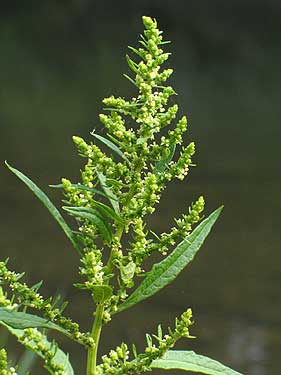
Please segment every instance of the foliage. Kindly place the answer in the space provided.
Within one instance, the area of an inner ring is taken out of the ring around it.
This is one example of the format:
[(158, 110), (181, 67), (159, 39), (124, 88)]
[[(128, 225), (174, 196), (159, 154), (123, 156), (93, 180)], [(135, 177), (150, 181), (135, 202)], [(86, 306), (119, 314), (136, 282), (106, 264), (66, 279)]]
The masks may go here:
[[(140, 48), (128, 47), (136, 56), (137, 62), (127, 55), (127, 62), (135, 77), (124, 76), (137, 88), (136, 96), (130, 100), (112, 96), (103, 100), (105, 106), (104, 111), (99, 117), (107, 131), (107, 137), (91, 132), (94, 142), (87, 143), (79, 136), (72, 137), (79, 154), (87, 160), (81, 174), (81, 182), (73, 183), (64, 177), (61, 184), (53, 186), (64, 190), (64, 211), (76, 219), (78, 229), (72, 230), (58, 210), (40, 188), (25, 175), (6, 163), (9, 169), (28, 186), (47, 208), (58, 223), (77, 251), (81, 264), (79, 269), (80, 279), (74, 286), (91, 294), (93, 302), (93, 325), (91, 331), (82, 333), (78, 324), (62, 314), (66, 305), (51, 297), (45, 299), (38, 291), (42, 283), (31, 286), (22, 281), (23, 275), (8, 269), (7, 261), (0, 262), (0, 323), (26, 348), (41, 357), (48, 372), (53, 375), (70, 375), (74, 374), (68, 355), (61, 350), (56, 342), (47, 340), (47, 331), (55, 330), (73, 340), (87, 351), (87, 375), (109, 375), (140, 374), (153, 368), (178, 369), (216, 375), (234, 375), (238, 373), (215, 361), (190, 351), (177, 351), (171, 350), (180, 338), (194, 338), (190, 333), (192, 322), (192, 309), (187, 309), (164, 334), (159, 324), (157, 334), (146, 334), (146, 349), (140, 354), (134, 344), (130, 350), (125, 342), (97, 361), (97, 354), (102, 327), (110, 322), (113, 316), (151, 296), (173, 281), (177, 276), (191, 261), (202, 245), (221, 212), (221, 206), (192, 230), (193, 226), (203, 219), (204, 199), (200, 196), (180, 218), (175, 220), (176, 224), (169, 232), (157, 235), (146, 227), (147, 216), (153, 213), (168, 182), (175, 178), (183, 180), (190, 170), (195, 149), (194, 143), (183, 146), (183, 136), (187, 129), (187, 119), (183, 115), (172, 128), (171, 123), (177, 118), (178, 106), (169, 104), (170, 97), (176, 94), (173, 88), (164, 84), (172, 73), (172, 69), (160, 69), (170, 55), (161, 49), (165, 43), (154, 19), (143, 17), (145, 30), (140, 42)], [(15, 374), (15, 368), (9, 366), (6, 352), (3, 348), (0, 352), (0, 375)], [(147, 272), (144, 265), (147, 258), (157, 251), (164, 258)], [(106, 154), (100, 149), (99, 143), (109, 150)]]

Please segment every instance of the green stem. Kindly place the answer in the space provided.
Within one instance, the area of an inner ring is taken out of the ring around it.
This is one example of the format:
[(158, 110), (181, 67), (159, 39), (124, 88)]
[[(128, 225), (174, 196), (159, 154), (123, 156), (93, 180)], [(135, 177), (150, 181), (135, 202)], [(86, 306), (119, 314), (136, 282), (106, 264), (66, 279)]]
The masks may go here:
[(95, 346), (94, 347), (89, 349), (88, 353), (87, 366), (87, 375), (96, 375), (97, 355), (99, 342), (102, 326), (102, 321), (104, 309), (104, 305), (101, 303), (102, 304), (98, 304), (96, 312), (95, 320), (94, 321), (91, 335), (94, 340), (95, 344)]
[[(87, 375), (97, 375), (96, 369), (97, 365), (97, 359), (98, 349), (101, 332), (103, 320), (104, 306), (103, 302), (97, 305), (97, 307), (96, 312), (91, 334), (92, 338), (94, 339), (95, 345), (94, 347), (89, 349), (88, 351), (87, 366)], [(120, 239), (122, 235), (124, 227), (120, 225), (117, 229), (117, 230), (115, 235)], [(107, 266), (110, 270), (112, 267), (112, 251), (111, 251)]]

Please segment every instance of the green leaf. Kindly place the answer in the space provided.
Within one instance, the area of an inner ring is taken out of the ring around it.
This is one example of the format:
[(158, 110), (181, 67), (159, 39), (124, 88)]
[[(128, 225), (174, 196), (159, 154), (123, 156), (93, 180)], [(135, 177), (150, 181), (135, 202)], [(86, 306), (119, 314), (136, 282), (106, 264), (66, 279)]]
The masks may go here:
[(123, 223), (123, 221), (120, 215), (116, 214), (116, 212), (108, 206), (103, 203), (98, 201), (94, 201), (94, 203), (104, 215), (120, 223)]
[(30, 371), (33, 367), (37, 359), (36, 355), (37, 354), (33, 352), (27, 349), (26, 349), (20, 358), (17, 364), (17, 374), (19, 375), (23, 375), (30, 374)]
[(75, 249), (80, 253), (81, 251), (80, 247), (77, 241), (75, 236), (70, 228), (58, 210), (53, 204), (44, 192), (33, 182), (26, 176), (23, 173), (12, 167), (6, 162), (5, 163), (8, 168), (32, 191), (48, 210), (54, 218), (58, 223), (69, 239), (72, 243)]
[(122, 151), (120, 150), (118, 146), (117, 146), (112, 142), (106, 138), (102, 136), (95, 133), (96, 132), (91, 132), (90, 134), (103, 143), (113, 151), (119, 156), (125, 160), (129, 163), (129, 161)]
[(144, 58), (144, 54), (145, 53), (141, 52), (135, 48), (130, 46), (128, 46), (128, 48), (143, 59)]
[(69, 337), (69, 332), (54, 323), (53, 323), (45, 319), (35, 315), (16, 311), (12, 311), (4, 307), (0, 307), (0, 325), (2, 321), (3, 322), (11, 327), (18, 329), (33, 328), (45, 328), (55, 330), (60, 332)]
[(92, 208), (80, 207), (69, 207), (63, 206), (62, 208), (68, 212), (72, 215), (76, 217), (81, 218), (88, 220), (97, 227), (100, 233), (104, 239), (105, 240), (109, 243), (111, 242), (112, 238), (112, 233), (109, 225), (108, 224), (100, 214), (98, 211)]
[(92, 295), (95, 302), (96, 303), (102, 303), (108, 300), (112, 295), (112, 287), (111, 287), (107, 285), (94, 285), (92, 289)]
[(151, 365), (152, 368), (157, 368), (169, 370), (176, 369), (211, 375), (242, 375), (241, 373), (237, 372), (215, 360), (209, 358), (201, 355), (199, 355), (192, 351), (174, 351), (169, 351), (161, 358), (153, 361)]
[(72, 210), (72, 211), (81, 212), (81, 211), (90, 213), (94, 212), (103, 219), (104, 219), (104, 215), (105, 216), (116, 221), (120, 223), (123, 223), (123, 221), (121, 217), (115, 213), (115, 211), (108, 206), (100, 202), (93, 200), (94, 205), (99, 209), (97, 210), (92, 208), (86, 207), (67, 207), (69, 206), (66, 207)]
[(126, 57), (128, 65), (130, 68), (134, 73), (138, 73), (139, 69), (138, 64), (133, 61), (127, 54)]
[(170, 41), (166, 40), (168, 41), (164, 41), (157, 43), (160, 45), (170, 44), (172, 42)]
[[(104, 197), (112, 199), (114, 198), (110, 197), (106, 194), (97, 189), (88, 187), (84, 185), (80, 184), (71, 184), (71, 186), (78, 189), (79, 190), (91, 192)], [(50, 187), (55, 188), (64, 188), (64, 185), (62, 184), (57, 184), (55, 185), (49, 185)]]
[[(61, 349), (57, 348), (54, 356), (53, 359), (54, 364), (59, 365), (64, 367), (64, 369), (65, 375), (74, 375), (74, 372), (68, 357)], [(18, 341), (23, 335), (25, 330), (21, 329), (13, 328), (13, 327), (0, 321), (0, 325), (2, 325), (8, 329), (10, 333), (17, 337)], [(40, 357), (44, 360), (44, 357), (36, 347), (37, 346), (34, 341), (33, 343), (32, 341), (27, 343), (30, 345), (25, 344), (24, 346), (28, 349), (34, 352)], [(54, 346), (53, 342), (49, 342), (46, 337), (46, 336), (43, 335), (41, 343), (49, 350), (54, 350)], [(50, 370), (47, 365), (43, 366), (48, 370)], [(54, 372), (49, 372), (53, 375), (54, 375)]]
[(173, 158), (176, 148), (176, 144), (171, 144), (169, 147), (168, 151), (168, 155), (167, 153), (164, 154), (162, 159), (156, 163), (153, 173), (156, 174), (162, 174), (165, 170), (170, 162)]
[(96, 173), (100, 182), (101, 186), (108, 197), (113, 208), (115, 212), (119, 215), (120, 213), (120, 209), (118, 200), (114, 193), (113, 194), (111, 190), (108, 186), (106, 181), (106, 177), (101, 172), (97, 171), (96, 172)]
[(130, 261), (126, 266), (122, 266), (120, 267), (121, 277), (124, 283), (126, 283), (131, 280), (133, 279), (135, 273), (136, 265), (133, 261)]
[(123, 74), (124, 77), (129, 80), (132, 84), (138, 88), (138, 86), (136, 82), (130, 77), (126, 74)]
[(198, 225), (194, 231), (176, 247), (172, 253), (162, 261), (154, 265), (151, 271), (147, 275), (143, 281), (139, 286), (128, 298), (128, 299), (119, 306), (118, 312), (122, 311), (148, 298), (156, 293), (164, 287), (172, 282), (185, 267), (189, 263), (191, 262), (203, 243), (220, 214), (223, 207), (220, 207), (207, 218)]

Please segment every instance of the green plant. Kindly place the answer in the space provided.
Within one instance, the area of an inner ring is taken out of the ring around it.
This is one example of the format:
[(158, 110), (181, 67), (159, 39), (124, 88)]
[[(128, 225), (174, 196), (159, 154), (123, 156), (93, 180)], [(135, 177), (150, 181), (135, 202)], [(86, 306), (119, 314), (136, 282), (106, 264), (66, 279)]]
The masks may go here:
[[(74, 373), (68, 357), (53, 340), (49, 342), (46, 331), (55, 330), (81, 345), (87, 353), (87, 375), (110, 375), (139, 374), (154, 368), (167, 369), (177, 369), (215, 375), (235, 375), (239, 374), (218, 362), (190, 351), (176, 351), (172, 349), (180, 338), (192, 338), (189, 329), (192, 324), (192, 313), (189, 308), (175, 321), (175, 325), (164, 333), (160, 324), (155, 335), (146, 334), (146, 350), (139, 354), (134, 344), (130, 350), (125, 342), (97, 361), (98, 347), (103, 325), (108, 324), (114, 316), (148, 298), (173, 281), (197, 253), (221, 212), (222, 206), (204, 220), (192, 231), (192, 227), (202, 219), (205, 200), (200, 196), (169, 232), (158, 235), (146, 228), (145, 219), (147, 215), (152, 214), (168, 182), (175, 178), (182, 180), (187, 175), (195, 149), (194, 143), (182, 147), (183, 135), (187, 129), (187, 120), (185, 116), (181, 117), (172, 129), (166, 130), (177, 116), (178, 105), (169, 105), (169, 98), (176, 94), (172, 87), (163, 85), (171, 74), (171, 69), (160, 70), (161, 66), (170, 56), (161, 49), (164, 42), (155, 20), (143, 16), (145, 30), (140, 42), (141, 48), (128, 47), (137, 57), (138, 63), (127, 56), (127, 61), (136, 78), (125, 76), (137, 89), (136, 97), (129, 100), (112, 96), (103, 100), (106, 114), (101, 114), (100, 119), (107, 130), (107, 138), (92, 132), (95, 143), (87, 143), (80, 137), (72, 137), (80, 153), (87, 161), (81, 174), (82, 182), (75, 184), (64, 178), (61, 184), (52, 186), (64, 190), (64, 211), (76, 219), (79, 230), (73, 231), (49, 199), (30, 179), (7, 163), (8, 168), (29, 187), (47, 208), (61, 227), (79, 255), (81, 263), (79, 270), (81, 280), (74, 286), (90, 293), (94, 303), (92, 330), (85, 333), (81, 332), (78, 324), (63, 315), (65, 305), (52, 298), (43, 298), (38, 291), (42, 283), (30, 286), (21, 281), (23, 275), (9, 270), (6, 261), (0, 263), (0, 323), (26, 348), (41, 357), (48, 372), (54, 375), (70, 375)], [(8, 365), (7, 352), (0, 349), (0, 375), (14, 374), (16, 370)], [(164, 258), (149, 271), (144, 270), (144, 261), (154, 252), (160, 252)], [(106, 154), (95, 144), (102, 143), (111, 153)], [(37, 310), (41, 316), (34, 315)]]

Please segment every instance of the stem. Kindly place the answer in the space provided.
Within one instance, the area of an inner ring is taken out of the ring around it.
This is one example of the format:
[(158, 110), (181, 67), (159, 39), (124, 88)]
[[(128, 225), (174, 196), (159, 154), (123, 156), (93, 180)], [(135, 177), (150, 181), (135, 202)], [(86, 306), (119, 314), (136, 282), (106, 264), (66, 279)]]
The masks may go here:
[(91, 335), (94, 340), (95, 344), (95, 346), (94, 347), (89, 349), (88, 353), (87, 366), (87, 375), (96, 375), (97, 355), (99, 342), (102, 326), (102, 320), (104, 309), (104, 305), (101, 303), (102, 304), (98, 304), (96, 312), (95, 320), (94, 321)]
[[(102, 326), (103, 320), (102, 322), (104, 310), (104, 305), (105, 304), (101, 303), (97, 305), (97, 307), (96, 312), (91, 334), (92, 338), (94, 339), (95, 345), (94, 347), (89, 349), (88, 351), (87, 366), (87, 375), (97, 375), (96, 369), (97, 363), (97, 358), (99, 342), (101, 333)], [(117, 229), (117, 230), (115, 235), (120, 239), (122, 235), (124, 227), (120, 225)], [(112, 251), (111, 251), (107, 266), (108, 266), (110, 270), (112, 267)]]

